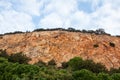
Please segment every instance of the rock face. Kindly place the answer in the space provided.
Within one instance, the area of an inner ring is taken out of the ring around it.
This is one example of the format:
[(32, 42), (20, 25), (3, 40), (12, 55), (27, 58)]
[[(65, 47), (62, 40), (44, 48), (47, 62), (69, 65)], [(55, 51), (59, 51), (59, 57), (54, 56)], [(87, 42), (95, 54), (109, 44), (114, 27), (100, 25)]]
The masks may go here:
[(54, 31), (44, 31), (27, 33), (17, 34), (8, 35), (0, 36), (0, 49), (6, 49), (7, 52), (10, 53), (22, 52), (32, 59), (29, 63), (33, 64), (34, 63), (39, 61), (40, 60), (47, 62), (53, 59), (55, 60), (58, 66), (60, 66), (60, 63), (63, 62), (67, 61), (72, 58), (76, 56), (79, 56), (83, 58), (84, 59), (92, 59), (93, 61), (102, 63), (109, 69), (112, 67), (116, 68), (120, 67), (120, 38), (118, 37), (111, 36), (105, 35), (98, 35), (85, 33), (77, 32), (73, 32), (61, 31), (58, 30)]

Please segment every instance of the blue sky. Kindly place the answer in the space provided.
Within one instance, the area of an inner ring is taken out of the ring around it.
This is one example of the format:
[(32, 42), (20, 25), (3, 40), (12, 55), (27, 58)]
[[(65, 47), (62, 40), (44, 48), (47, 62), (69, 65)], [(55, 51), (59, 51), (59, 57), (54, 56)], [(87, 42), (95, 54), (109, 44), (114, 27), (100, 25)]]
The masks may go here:
[(92, 29), (94, 30), (99, 28), (103, 28), (107, 32), (114, 35), (120, 35), (120, 0), (0, 0), (0, 34), (8, 32), (21, 31), (31, 31), (37, 28), (53, 28), (60, 27), (65, 28), (72, 27), (76, 29)]

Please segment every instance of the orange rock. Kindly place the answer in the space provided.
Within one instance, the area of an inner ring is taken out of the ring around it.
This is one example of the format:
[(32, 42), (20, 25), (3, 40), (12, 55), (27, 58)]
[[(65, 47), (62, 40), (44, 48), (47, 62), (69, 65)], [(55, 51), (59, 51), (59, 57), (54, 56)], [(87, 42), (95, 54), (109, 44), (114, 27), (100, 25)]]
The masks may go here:
[[(76, 56), (79, 56), (83, 58), (84, 59), (91, 59), (95, 61), (95, 62), (99, 62), (102, 63), (109, 69), (112, 67), (116, 68), (120, 67), (120, 38), (118, 37), (111, 36), (107, 35), (98, 35), (86, 33), (77, 32), (73, 32), (61, 31), (55, 30), (57, 31), (44, 31), (27, 33), (21, 34), (17, 34), (5, 35), (1, 37), (0, 38), (0, 49), (6, 49), (7, 52), (10, 53), (22, 52), (32, 59), (29, 63), (33, 64), (38, 61), (41, 60), (45, 62), (47, 62), (53, 59), (58, 63), (56, 64), (60, 65), (61, 62), (67, 61), (72, 58)], [(110, 46), (109, 43), (111, 42), (115, 44), (115, 47)], [(95, 44), (99, 46), (98, 47), (94, 47)]]

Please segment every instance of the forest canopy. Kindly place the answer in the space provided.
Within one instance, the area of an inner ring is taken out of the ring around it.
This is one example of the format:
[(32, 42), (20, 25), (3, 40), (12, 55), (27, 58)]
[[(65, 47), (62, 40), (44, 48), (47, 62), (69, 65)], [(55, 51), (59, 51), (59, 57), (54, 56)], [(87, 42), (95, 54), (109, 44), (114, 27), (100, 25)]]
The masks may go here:
[[(120, 80), (120, 68), (118, 69), (114, 69), (112, 68), (109, 72), (105, 67), (105, 66), (100, 63), (96, 63), (91, 60), (83, 60), (83, 59), (79, 57), (75, 57), (71, 59), (67, 62), (63, 62), (62, 65), (62, 67), (56, 67), (56, 64), (54, 60), (52, 60), (49, 62), (48, 63), (50, 64), (43, 63), (45, 62), (40, 61), (37, 63), (33, 65), (28, 64), (25, 62), (31, 60), (24, 55), (21, 54), (23, 53), (18, 53), (11, 55), (7, 55), (7, 52), (2, 50), (0, 50), (0, 80)], [(26, 61), (20, 61), (22, 59)], [(14, 58), (12, 61), (11, 58)], [(19, 56), (20, 58), (17, 57)]]

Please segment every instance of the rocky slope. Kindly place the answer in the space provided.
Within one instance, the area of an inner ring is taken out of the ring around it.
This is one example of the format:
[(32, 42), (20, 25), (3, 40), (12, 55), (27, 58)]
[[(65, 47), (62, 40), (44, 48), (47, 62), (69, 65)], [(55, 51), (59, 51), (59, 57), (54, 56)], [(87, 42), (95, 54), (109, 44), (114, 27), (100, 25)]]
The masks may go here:
[(28, 62), (32, 64), (40, 60), (47, 62), (53, 59), (56, 61), (58, 66), (62, 65), (59, 63), (67, 61), (72, 58), (76, 56), (79, 56), (83, 58), (84, 59), (91, 59), (95, 61), (96, 62), (100, 62), (104, 64), (108, 69), (112, 67), (116, 68), (120, 67), (120, 38), (118, 37), (111, 36), (105, 35), (98, 35), (86, 33), (76, 32), (71, 32), (55, 30), (56, 31), (44, 31), (27, 33), (17, 34), (8, 35), (0, 36), (0, 49), (6, 49), (8, 53), (11, 53), (22, 52), (32, 59), (32, 61)]

